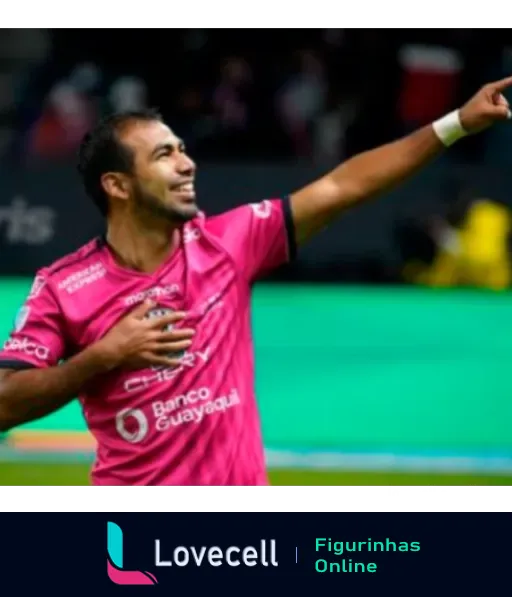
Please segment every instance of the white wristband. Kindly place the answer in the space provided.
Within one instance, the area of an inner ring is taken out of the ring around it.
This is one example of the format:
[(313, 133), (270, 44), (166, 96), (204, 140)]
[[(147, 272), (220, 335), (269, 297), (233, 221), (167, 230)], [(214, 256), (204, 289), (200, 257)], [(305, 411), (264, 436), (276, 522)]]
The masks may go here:
[(443, 144), (447, 147), (451, 146), (454, 143), (468, 134), (464, 129), (461, 124), (458, 110), (456, 110), (435, 121), (432, 125), (434, 131)]

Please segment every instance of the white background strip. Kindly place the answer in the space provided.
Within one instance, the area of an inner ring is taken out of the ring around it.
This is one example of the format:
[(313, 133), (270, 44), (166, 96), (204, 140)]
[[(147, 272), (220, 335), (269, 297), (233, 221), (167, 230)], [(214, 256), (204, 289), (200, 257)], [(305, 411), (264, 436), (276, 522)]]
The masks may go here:
[(384, 504), (489, 504), (488, 488), (483, 487), (458, 487), (454, 488), (444, 487), (384, 487)]

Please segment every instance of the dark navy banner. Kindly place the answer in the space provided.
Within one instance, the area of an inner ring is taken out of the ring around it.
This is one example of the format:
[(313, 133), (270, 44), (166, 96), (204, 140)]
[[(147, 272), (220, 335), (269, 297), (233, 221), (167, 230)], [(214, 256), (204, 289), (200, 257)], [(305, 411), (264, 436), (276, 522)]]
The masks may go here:
[(6, 547), (2, 560), (4, 594), (29, 594), (49, 589), (52, 595), (103, 592), (119, 589), (117, 585), (152, 585), (154, 591), (169, 595), (184, 590), (190, 595), (208, 594), (213, 591), (223, 595), (254, 589), (302, 594), (306, 591), (386, 591), (395, 594), (416, 594), (427, 590), (437, 594), (472, 594), (505, 586), (509, 575), (509, 537), (512, 532), (512, 515), (508, 513), (434, 513), (255, 513), (167, 512), (161, 513), (105, 514), (101, 513), (1, 514), (2, 544)]
[(425, 513), (417, 514), (262, 513), (64, 514), (3, 514), (2, 519), (2, 593), (38, 595), (47, 590), (54, 596), (103, 593), (116, 594), (173, 595), (242, 594), (257, 590), (272, 594), (365, 595), (496, 595), (509, 588), (512, 524), (512, 514)]

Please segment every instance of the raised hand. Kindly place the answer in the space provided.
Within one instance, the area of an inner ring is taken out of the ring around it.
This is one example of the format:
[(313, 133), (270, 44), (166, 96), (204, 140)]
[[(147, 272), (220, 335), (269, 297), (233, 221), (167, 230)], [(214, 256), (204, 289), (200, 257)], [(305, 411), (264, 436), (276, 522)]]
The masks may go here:
[(511, 111), (508, 102), (502, 93), (507, 89), (512, 86), (512, 77), (508, 77), (498, 81), (484, 85), (459, 111), (460, 122), (465, 131), (469, 134), (477, 133), (487, 128), (497, 122), (506, 120), (511, 117)]

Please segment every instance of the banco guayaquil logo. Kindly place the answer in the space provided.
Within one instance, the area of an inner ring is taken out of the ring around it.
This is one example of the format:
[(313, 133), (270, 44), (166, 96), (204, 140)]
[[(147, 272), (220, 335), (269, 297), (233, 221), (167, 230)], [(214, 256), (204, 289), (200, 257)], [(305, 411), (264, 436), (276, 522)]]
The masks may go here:
[[(275, 540), (261, 539), (258, 546), (231, 546), (224, 548), (217, 546), (173, 546), (156, 538), (153, 543), (154, 553), (154, 564), (156, 568), (183, 567), (193, 566), (197, 567), (208, 566), (218, 567), (222, 566), (237, 567), (243, 566), (248, 567), (277, 567), (278, 565)], [(147, 571), (129, 570), (124, 570), (123, 553), (123, 532), (119, 525), (113, 522), (107, 522), (107, 528), (108, 576), (113, 583), (124, 585), (153, 585), (158, 583), (155, 575)]]

